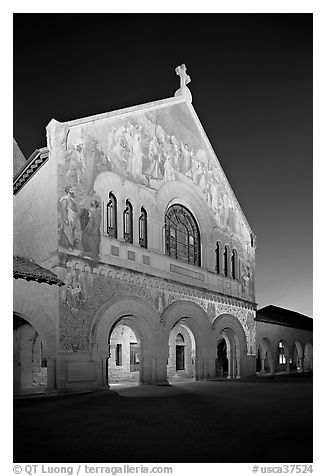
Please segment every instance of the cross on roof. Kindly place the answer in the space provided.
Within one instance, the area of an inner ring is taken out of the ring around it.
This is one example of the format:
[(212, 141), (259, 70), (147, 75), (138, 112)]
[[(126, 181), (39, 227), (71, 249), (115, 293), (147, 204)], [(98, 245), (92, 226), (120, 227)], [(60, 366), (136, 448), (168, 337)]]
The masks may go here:
[(176, 73), (180, 78), (180, 88), (185, 87), (191, 80), (190, 76), (186, 73), (186, 71), (187, 69), (185, 64), (183, 64), (174, 69)]

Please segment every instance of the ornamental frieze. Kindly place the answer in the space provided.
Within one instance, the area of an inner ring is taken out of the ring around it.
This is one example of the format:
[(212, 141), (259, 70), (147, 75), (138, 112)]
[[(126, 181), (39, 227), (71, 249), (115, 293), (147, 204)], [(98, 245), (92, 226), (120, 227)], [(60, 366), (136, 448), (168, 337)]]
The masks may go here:
[[(196, 290), (174, 283), (170, 283), (146, 276), (136, 274), (127, 270), (112, 268), (108, 265), (92, 269), (81, 261), (75, 260), (66, 264), (66, 268), (60, 272), (65, 274), (59, 277), (65, 282), (60, 291), (60, 346), (63, 351), (88, 351), (90, 328), (94, 314), (100, 306), (115, 296), (127, 294), (132, 294), (140, 297), (154, 306), (161, 315), (168, 305), (175, 301), (184, 300), (192, 301), (198, 305), (206, 312), (209, 319), (212, 323), (220, 314), (231, 314), (239, 320), (245, 332), (247, 343), (248, 355), (254, 355), (256, 351), (255, 342), (255, 313), (253, 304), (241, 302), (233, 299), (202, 291)], [(166, 324), (161, 320), (162, 325)]]
[(168, 304), (181, 300), (186, 300), (194, 302), (203, 308), (212, 324), (217, 317), (223, 314), (230, 314), (237, 318), (243, 327), (245, 333), (247, 344), (247, 355), (256, 355), (256, 328), (254, 319), (255, 317), (255, 311), (248, 309), (240, 308), (233, 305), (226, 304), (217, 302), (218, 303), (213, 302), (208, 299), (195, 297), (189, 293), (182, 294), (171, 293), (168, 297)]
[(102, 274), (81, 270), (80, 267), (70, 266), (66, 270), (64, 280), (65, 284), (60, 291), (60, 333), (59, 340), (61, 349), (68, 352), (85, 351), (89, 350), (89, 340), (90, 330), (94, 314), (99, 307), (109, 300), (118, 295), (131, 294), (139, 296), (154, 306), (157, 301), (152, 294), (147, 288), (140, 286), (144, 280), (135, 279), (130, 280), (128, 274), (123, 272)]

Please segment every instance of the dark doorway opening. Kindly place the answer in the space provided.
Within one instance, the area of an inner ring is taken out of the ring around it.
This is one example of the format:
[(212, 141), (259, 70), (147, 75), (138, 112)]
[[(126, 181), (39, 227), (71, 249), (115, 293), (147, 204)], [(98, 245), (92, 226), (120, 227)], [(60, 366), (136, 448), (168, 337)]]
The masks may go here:
[(258, 349), (256, 361), (256, 372), (261, 372), (261, 359), (260, 350)]
[(185, 363), (184, 350), (184, 346), (182, 345), (176, 345), (176, 371), (183, 370), (185, 369)]
[(217, 350), (216, 369), (216, 375), (220, 377), (227, 377), (228, 375), (228, 366), (227, 349), (227, 345), (225, 339), (223, 339), (217, 346)]

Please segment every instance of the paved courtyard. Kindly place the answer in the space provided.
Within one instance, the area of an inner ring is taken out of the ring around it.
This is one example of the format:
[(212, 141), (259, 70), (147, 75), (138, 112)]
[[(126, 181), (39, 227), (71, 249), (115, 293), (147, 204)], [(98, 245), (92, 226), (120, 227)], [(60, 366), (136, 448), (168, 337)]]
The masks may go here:
[(177, 382), (170, 386), (140, 386), (117, 385), (106, 391), (70, 396), (14, 401), (14, 462), (97, 462), (101, 463), (120, 462), (294, 462), (302, 463), (312, 462), (312, 377), (305, 374), (231, 381)]

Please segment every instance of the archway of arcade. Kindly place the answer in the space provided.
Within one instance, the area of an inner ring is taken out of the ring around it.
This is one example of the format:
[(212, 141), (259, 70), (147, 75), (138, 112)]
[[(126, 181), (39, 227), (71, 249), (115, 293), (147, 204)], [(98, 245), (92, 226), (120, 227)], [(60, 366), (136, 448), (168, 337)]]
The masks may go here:
[(313, 370), (313, 346), (311, 343), (307, 343), (305, 346), (304, 350), (304, 354), (303, 369), (308, 372)]
[(122, 294), (103, 304), (96, 312), (92, 325), (90, 339), (95, 358), (101, 361), (102, 375), (100, 385), (109, 385), (116, 382), (127, 381), (139, 382), (139, 384), (152, 384), (166, 382), (166, 371), (167, 349), (162, 348), (162, 332), (159, 325), (160, 316), (153, 306), (140, 297), (133, 295)]
[(260, 374), (265, 374), (263, 373), (270, 374), (268, 373), (275, 374), (275, 358), (273, 354), (272, 348), (272, 344), (268, 338), (264, 338), (259, 342), (257, 344), (256, 369), (256, 372)]
[(214, 372), (214, 361), (212, 353), (213, 343), (213, 339), (211, 329), (211, 324), (204, 310), (197, 304), (191, 301), (185, 300), (180, 300), (172, 303), (165, 309), (160, 319), (164, 324), (164, 336), (162, 344), (164, 348), (169, 350), (166, 363), (166, 373), (169, 380), (172, 384), (176, 379), (185, 378), (200, 380), (212, 377)]
[(17, 393), (32, 390), (43, 390), (47, 389), (48, 378), (47, 371), (47, 361), (44, 344), (36, 329), (26, 320), (18, 314), (14, 313), (13, 318), (13, 339), (13, 375), (14, 393)]
[(219, 378), (241, 378), (241, 361), (246, 355), (246, 339), (243, 328), (237, 318), (231, 315), (221, 315), (215, 319), (213, 326), (215, 338), (215, 346), (216, 350), (215, 359), (215, 376)]
[(292, 346), (291, 354), (289, 360), (290, 371), (293, 372), (302, 372), (303, 370), (303, 351), (301, 343), (299, 341), (295, 341)]

